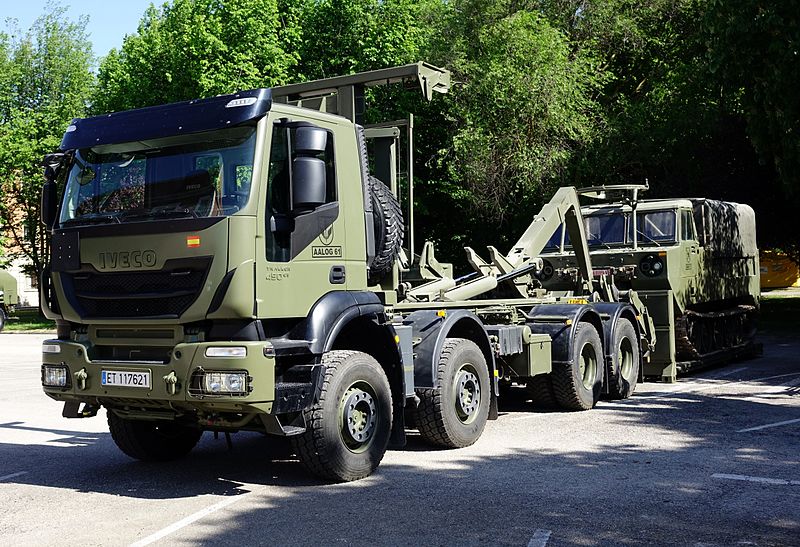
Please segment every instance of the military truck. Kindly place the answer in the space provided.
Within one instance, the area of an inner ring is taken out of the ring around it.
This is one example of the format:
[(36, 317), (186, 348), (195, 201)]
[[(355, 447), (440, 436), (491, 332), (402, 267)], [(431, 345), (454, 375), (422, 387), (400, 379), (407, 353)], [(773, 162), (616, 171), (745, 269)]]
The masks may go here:
[(0, 269), (0, 332), (2, 331), (8, 318), (14, 311), (15, 307), (18, 303), (18, 285), (16, 280), (9, 272)]
[[(261, 89), (74, 120), (65, 132), (59, 151), (46, 157), (41, 219), (52, 234), (51, 260), (41, 279), (44, 314), (57, 322), (57, 338), (43, 342), (42, 386), (48, 396), (64, 403), (64, 417), (92, 417), (104, 406), (113, 440), (126, 455), (143, 460), (167, 460), (187, 455), (205, 431), (226, 433), (247, 430), (288, 437), (301, 462), (314, 474), (341, 482), (370, 475), (389, 446), (403, 446), (406, 427), (416, 427), (427, 442), (446, 447), (465, 447), (479, 439), (487, 420), (496, 418), (500, 382), (533, 383), (548, 377), (553, 397), (567, 409), (591, 409), (602, 395), (628, 397), (656, 340), (633, 290), (618, 296), (594, 282), (578, 199), (574, 188), (561, 188), (506, 255), (490, 246), (488, 262), (467, 248), (473, 274), (455, 279), (452, 266), (438, 261), (431, 243), (415, 248), (413, 213), (413, 158), (399, 168), (402, 149), (413, 152), (413, 117), (363, 127), (366, 88), (393, 83), (418, 88), (428, 100), (449, 90), (449, 73), (424, 62), (394, 68), (269, 89)], [(563, 223), (576, 245), (578, 283), (567, 297), (541, 289), (542, 260), (538, 258), (553, 231)], [(406, 177), (409, 207), (403, 212), (397, 199), (402, 177)]]
[[(579, 194), (600, 202), (582, 208), (594, 274), (612, 278), (617, 291), (635, 290), (653, 319), (659, 343), (651, 358), (644, 366), (644, 375), (673, 383), (678, 373), (752, 353), (758, 349), (754, 342), (760, 295), (760, 273), (754, 212), (748, 205), (707, 199), (640, 199), (640, 194), (648, 189), (648, 185), (630, 184), (592, 187), (579, 190)], [(550, 291), (569, 290), (574, 281), (575, 255), (572, 251), (568, 233), (559, 228), (541, 255), (545, 265), (540, 279)]]

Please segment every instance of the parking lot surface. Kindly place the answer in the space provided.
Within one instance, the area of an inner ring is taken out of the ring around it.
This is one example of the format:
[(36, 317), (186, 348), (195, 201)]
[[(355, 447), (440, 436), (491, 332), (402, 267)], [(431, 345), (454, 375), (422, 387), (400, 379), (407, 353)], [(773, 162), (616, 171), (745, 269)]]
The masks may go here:
[(432, 450), (411, 433), (407, 448), (389, 451), (374, 476), (351, 484), (328, 484), (307, 476), (283, 443), (255, 433), (234, 434), (232, 449), (208, 432), (187, 459), (161, 465), (130, 460), (116, 448), (107, 430), (104, 412), (92, 419), (70, 420), (61, 417), (61, 405), (47, 398), (40, 389), (40, 345), (45, 335), (1, 334), (0, 347), (0, 542), (17, 545), (523, 545), (800, 545), (800, 341), (795, 337), (764, 337), (764, 356), (684, 377), (676, 384), (642, 383), (631, 400), (601, 403), (588, 412), (547, 412), (534, 409), (519, 392), (501, 403), (501, 415), (474, 446), (457, 450)]

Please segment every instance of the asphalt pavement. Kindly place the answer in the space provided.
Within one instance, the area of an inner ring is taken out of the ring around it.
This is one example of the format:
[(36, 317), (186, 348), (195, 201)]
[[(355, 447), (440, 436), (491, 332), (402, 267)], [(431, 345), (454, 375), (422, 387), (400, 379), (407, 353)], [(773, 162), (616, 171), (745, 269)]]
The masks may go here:
[(163, 465), (130, 460), (116, 448), (107, 430), (104, 412), (92, 419), (62, 419), (61, 405), (47, 398), (40, 389), (40, 345), (45, 335), (0, 333), (0, 543), (10, 545), (506, 545), (540, 547), (566, 545), (800, 545), (800, 339), (796, 336), (765, 336), (763, 357), (685, 376), (676, 384), (641, 383), (631, 400), (601, 403), (589, 412), (537, 412), (519, 392), (501, 404), (501, 415), (474, 446), (457, 450), (433, 450), (411, 434), (407, 448), (389, 451), (374, 476), (351, 484), (327, 484), (307, 475), (282, 442), (254, 433), (234, 434), (232, 449), (208, 432), (187, 459)]

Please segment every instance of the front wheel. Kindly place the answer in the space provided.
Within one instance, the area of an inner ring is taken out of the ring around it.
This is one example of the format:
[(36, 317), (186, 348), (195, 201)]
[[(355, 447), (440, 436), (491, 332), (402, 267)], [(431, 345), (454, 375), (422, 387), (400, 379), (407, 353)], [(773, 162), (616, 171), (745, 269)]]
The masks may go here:
[(109, 430), (115, 443), (123, 452), (132, 458), (144, 461), (168, 461), (180, 458), (189, 453), (198, 442), (202, 434), (200, 429), (164, 421), (139, 421), (122, 418), (109, 408), (107, 412)]
[(466, 447), (477, 441), (484, 429), (488, 416), (491, 391), (488, 369), (484, 355), (475, 343), (469, 340), (458, 338), (450, 338), (445, 341), (439, 360), (437, 372), (439, 389), (421, 389), (416, 391), (420, 400), (417, 408), (415, 421), (422, 437), (428, 442), (434, 445), (450, 448)]
[(389, 383), (381, 366), (372, 356), (361, 352), (336, 350), (326, 353), (321, 360), (325, 368), (325, 375), (318, 403), (304, 411), (307, 430), (302, 434), (291, 438), (293, 449), (306, 469), (324, 479), (336, 481), (352, 481), (368, 476), (375, 470), (385, 454), (392, 428), (392, 403)]

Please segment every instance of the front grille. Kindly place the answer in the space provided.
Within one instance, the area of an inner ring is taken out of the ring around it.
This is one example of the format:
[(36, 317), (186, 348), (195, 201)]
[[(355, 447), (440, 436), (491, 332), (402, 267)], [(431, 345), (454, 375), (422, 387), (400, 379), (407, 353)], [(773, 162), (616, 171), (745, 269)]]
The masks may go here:
[(150, 271), (102, 273), (91, 267), (75, 272), (61, 274), (70, 302), (82, 318), (124, 318), (179, 317), (197, 299), (205, 282), (213, 257), (195, 257), (197, 258), (168, 260), (163, 270)]

